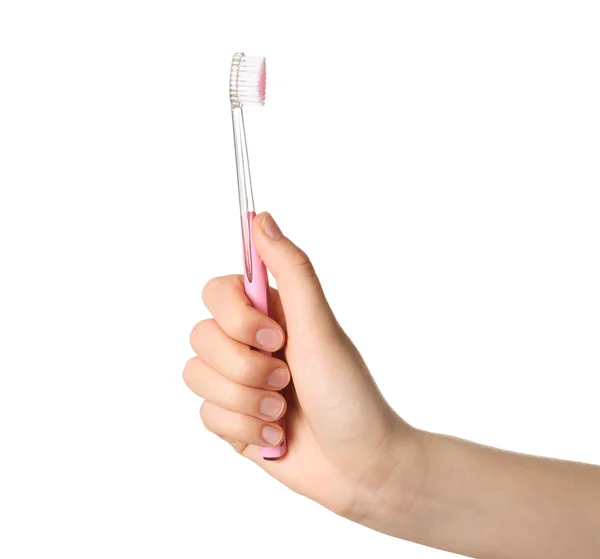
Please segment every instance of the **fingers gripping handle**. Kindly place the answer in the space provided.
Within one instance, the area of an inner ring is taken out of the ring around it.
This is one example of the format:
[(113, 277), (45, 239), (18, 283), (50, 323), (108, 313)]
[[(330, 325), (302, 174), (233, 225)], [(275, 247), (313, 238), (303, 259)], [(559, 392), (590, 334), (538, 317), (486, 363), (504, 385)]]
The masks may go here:
[[(269, 288), (267, 272), (266, 268), (259, 255), (254, 245), (252, 237), (252, 226), (255, 215), (255, 212), (247, 212), (246, 216), (242, 216), (242, 226), (244, 245), (244, 257), (245, 261), (244, 280), (244, 286), (246, 294), (253, 307), (267, 315), (269, 314)], [(275, 460), (284, 456), (287, 451), (285, 436), (280, 445), (276, 447), (260, 447), (260, 452), (262, 457), (267, 460)], [(277, 422), (284, 429), (284, 420), (283, 418)], [(269, 352), (262, 352), (269, 355)]]

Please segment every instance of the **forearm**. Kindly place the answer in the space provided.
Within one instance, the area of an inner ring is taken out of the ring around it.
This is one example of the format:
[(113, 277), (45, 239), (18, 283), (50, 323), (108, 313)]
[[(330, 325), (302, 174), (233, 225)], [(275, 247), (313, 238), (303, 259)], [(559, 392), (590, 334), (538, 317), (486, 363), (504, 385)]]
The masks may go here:
[(454, 438), (417, 431), (415, 447), (416, 457), (405, 461), (406, 467), (414, 470), (402, 474), (403, 481), (394, 488), (388, 484), (380, 498), (386, 503), (379, 509), (386, 518), (377, 518), (377, 512), (369, 522), (372, 527), (398, 537), (480, 559), (535, 559), (600, 558), (600, 467), (590, 465), (535, 457), (497, 450)]

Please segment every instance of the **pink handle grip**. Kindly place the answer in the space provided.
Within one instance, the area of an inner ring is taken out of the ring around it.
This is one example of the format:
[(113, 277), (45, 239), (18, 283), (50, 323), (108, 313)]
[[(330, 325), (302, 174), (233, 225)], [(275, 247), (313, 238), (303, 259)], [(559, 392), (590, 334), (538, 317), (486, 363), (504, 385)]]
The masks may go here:
[[(244, 285), (245, 292), (253, 307), (267, 315), (269, 314), (269, 288), (268, 277), (266, 268), (255, 247), (252, 236), (252, 226), (255, 215), (255, 212), (248, 212), (246, 220), (242, 219), (242, 228), (244, 237), (244, 251), (245, 259), (250, 258), (250, 262), (245, 262)], [(267, 460), (275, 460), (284, 456), (287, 451), (287, 444), (284, 434), (284, 438), (278, 447), (260, 447), (260, 453), (263, 458)], [(283, 418), (277, 422), (284, 430), (285, 426)], [(269, 352), (263, 351), (264, 354), (271, 355)], [(245, 250), (247, 246), (250, 250)]]

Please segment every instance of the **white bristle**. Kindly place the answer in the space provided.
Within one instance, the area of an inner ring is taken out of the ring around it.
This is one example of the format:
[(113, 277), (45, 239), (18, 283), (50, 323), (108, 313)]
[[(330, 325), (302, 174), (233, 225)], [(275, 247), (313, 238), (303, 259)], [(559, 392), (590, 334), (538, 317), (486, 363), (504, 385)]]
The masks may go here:
[(263, 105), (265, 101), (266, 75), (266, 63), (264, 57), (250, 56), (246, 56), (242, 53), (236, 53), (233, 57), (230, 76), (230, 98), (232, 108), (239, 107), (249, 104)]

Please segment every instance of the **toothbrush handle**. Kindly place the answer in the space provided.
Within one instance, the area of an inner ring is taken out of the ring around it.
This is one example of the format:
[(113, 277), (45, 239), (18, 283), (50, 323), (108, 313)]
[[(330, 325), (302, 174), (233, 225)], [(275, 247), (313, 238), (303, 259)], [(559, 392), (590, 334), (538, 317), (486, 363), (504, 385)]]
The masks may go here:
[[(244, 237), (244, 253), (245, 257), (244, 284), (245, 293), (253, 307), (267, 315), (269, 314), (269, 286), (267, 272), (266, 268), (255, 247), (252, 237), (252, 224), (256, 213), (252, 211), (247, 213), (246, 219), (242, 218), (243, 222), (242, 227)], [(282, 442), (278, 447), (260, 447), (260, 453), (263, 458), (267, 460), (276, 460), (284, 456), (287, 451), (285, 436)], [(284, 430), (285, 426), (283, 418), (277, 422)], [(260, 350), (267, 355), (271, 355), (271, 353)]]

